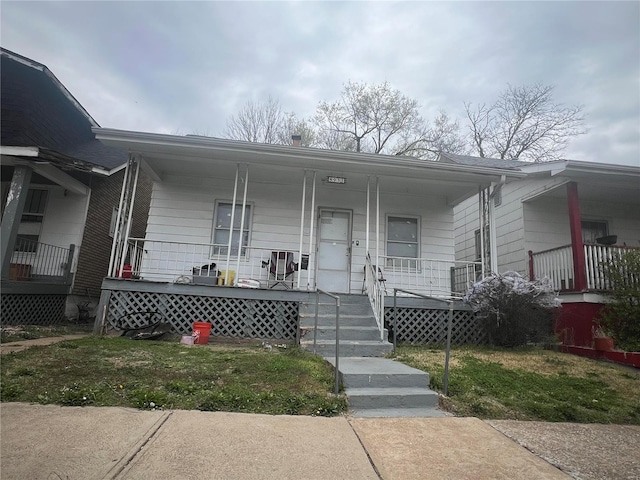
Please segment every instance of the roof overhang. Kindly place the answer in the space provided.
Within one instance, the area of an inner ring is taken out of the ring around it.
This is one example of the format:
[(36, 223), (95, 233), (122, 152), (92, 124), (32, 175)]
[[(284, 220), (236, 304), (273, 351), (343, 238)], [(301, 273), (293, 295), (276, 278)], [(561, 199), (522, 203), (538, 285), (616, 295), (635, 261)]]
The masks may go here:
[(209, 174), (213, 165), (232, 165), (240, 163), (262, 168), (266, 166), (294, 171), (309, 170), (358, 174), (365, 176), (375, 176), (413, 181), (418, 180), (429, 185), (466, 185), (463, 195), (460, 190), (449, 198), (449, 203), (456, 203), (477, 192), (477, 186), (500, 182), (504, 175), (510, 178), (520, 178), (527, 175), (512, 169), (470, 166), (427, 161), (409, 157), (327, 150), (312, 148), (265, 144), (198, 136), (181, 136), (127, 131), (102, 128), (93, 128), (96, 138), (107, 145), (126, 149), (132, 154), (138, 154), (143, 158), (142, 168), (156, 181), (161, 181), (168, 175), (189, 172), (194, 175)]
[(28, 166), (35, 172), (71, 192), (82, 195), (89, 195), (90, 188), (68, 174), (63, 170), (72, 170), (105, 176), (113, 173), (97, 165), (76, 159), (57, 152), (39, 147), (0, 146), (0, 154), (4, 165), (14, 166), (19, 165)]

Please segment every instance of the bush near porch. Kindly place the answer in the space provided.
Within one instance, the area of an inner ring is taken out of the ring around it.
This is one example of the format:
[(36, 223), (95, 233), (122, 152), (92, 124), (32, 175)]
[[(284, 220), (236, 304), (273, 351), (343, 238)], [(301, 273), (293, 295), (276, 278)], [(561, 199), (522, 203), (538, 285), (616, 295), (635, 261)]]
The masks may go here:
[[(458, 416), (474, 416), (485, 419), (509, 419), (560, 422), (631, 424), (640, 425), (640, 370), (535, 347), (508, 349), (475, 346), (451, 348), (451, 357), (448, 396), (441, 399), (442, 407)], [(431, 374), (431, 389), (442, 391), (445, 353), (441, 347), (399, 345), (397, 351), (397, 360)]]

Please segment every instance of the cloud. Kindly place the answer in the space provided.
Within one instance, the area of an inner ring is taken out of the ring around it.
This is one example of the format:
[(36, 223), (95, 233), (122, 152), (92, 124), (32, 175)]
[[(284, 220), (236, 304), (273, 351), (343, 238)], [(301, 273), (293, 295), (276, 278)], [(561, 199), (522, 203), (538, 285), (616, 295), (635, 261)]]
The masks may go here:
[(47, 65), (102, 126), (158, 132), (204, 132), (220, 136), (228, 118), (250, 100), (261, 100), (270, 95), (279, 99), (284, 109), (302, 116), (312, 116), (319, 101), (336, 99), (347, 80), (377, 83), (385, 81), (421, 103), (425, 118), (433, 118), (441, 108), (464, 121), (463, 101), (490, 102), (507, 86), (539, 82), (556, 85), (555, 98), (561, 104), (584, 104), (591, 132), (572, 141), (567, 153), (578, 159), (633, 164), (640, 156), (640, 3), (634, 2), (19, 2), (2, 2), (1, 45)]

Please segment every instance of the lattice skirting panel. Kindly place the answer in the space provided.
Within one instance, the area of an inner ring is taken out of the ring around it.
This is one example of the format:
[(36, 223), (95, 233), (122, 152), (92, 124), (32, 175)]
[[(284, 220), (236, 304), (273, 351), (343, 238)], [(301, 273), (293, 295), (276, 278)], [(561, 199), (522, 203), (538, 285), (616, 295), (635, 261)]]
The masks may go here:
[[(296, 333), (298, 329), (298, 303), (289, 301), (244, 299), (147, 292), (111, 291), (107, 314), (107, 322), (110, 328), (115, 328), (123, 315), (143, 311), (158, 311), (164, 314), (176, 333), (191, 334), (194, 322), (208, 322), (212, 324), (211, 336), (296, 340)], [(145, 316), (130, 315), (123, 326), (134, 327), (142, 326)]]
[[(391, 333), (395, 334), (397, 342), (406, 342), (412, 344), (442, 344), (446, 343), (447, 326), (449, 311), (445, 310), (409, 308), (398, 308), (396, 332), (393, 331), (393, 308), (385, 308), (385, 325)], [(454, 310), (453, 315), (451, 343), (455, 345), (474, 344), (481, 344), (486, 342), (486, 333), (482, 328), (471, 311), (463, 310)]]
[(66, 295), (46, 294), (3, 294), (1, 297), (1, 303), (2, 325), (40, 325), (45, 326), (59, 323), (64, 320)]

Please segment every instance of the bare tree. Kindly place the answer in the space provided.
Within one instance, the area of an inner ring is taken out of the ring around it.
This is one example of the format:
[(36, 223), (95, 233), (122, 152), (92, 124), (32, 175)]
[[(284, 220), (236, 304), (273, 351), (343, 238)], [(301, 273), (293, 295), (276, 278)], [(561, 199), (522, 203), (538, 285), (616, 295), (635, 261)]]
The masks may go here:
[(446, 114), (442, 112), (431, 127), (420, 115), (418, 102), (405, 96), (398, 90), (392, 89), (388, 82), (373, 86), (362, 83), (348, 82), (344, 87), (339, 100), (332, 102), (320, 102), (314, 119), (317, 129), (318, 145), (325, 148), (402, 155), (411, 155), (423, 158), (434, 158), (436, 153), (441, 149), (454, 152), (459, 152), (463, 143), (457, 134), (458, 128), (457, 122), (451, 122)]
[(572, 137), (588, 132), (584, 125), (583, 106), (565, 106), (554, 102), (552, 95), (554, 87), (538, 84), (530, 86), (514, 87), (509, 85), (493, 105), (480, 104), (474, 107), (471, 103), (464, 103), (469, 122), (470, 140), (475, 151), (482, 157), (495, 157), (503, 159), (518, 159), (538, 162), (558, 159)]
[(230, 117), (223, 135), (231, 139), (271, 144), (292, 144), (291, 135), (301, 135), (302, 139), (301, 144), (305, 146), (310, 146), (314, 143), (315, 133), (307, 121), (298, 119), (295, 113), (283, 111), (278, 100), (270, 96), (263, 102), (248, 101), (238, 113)]

